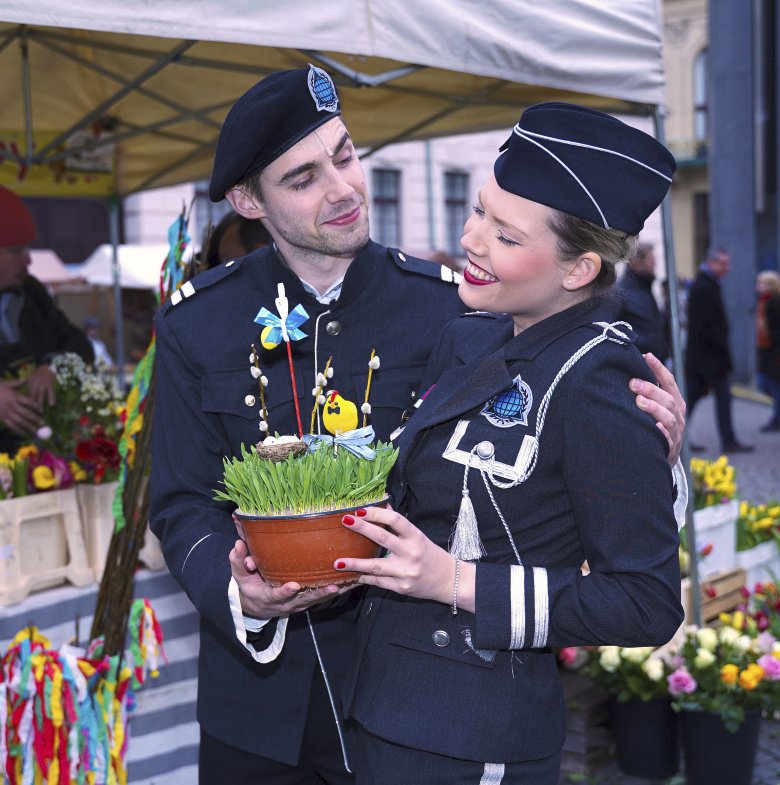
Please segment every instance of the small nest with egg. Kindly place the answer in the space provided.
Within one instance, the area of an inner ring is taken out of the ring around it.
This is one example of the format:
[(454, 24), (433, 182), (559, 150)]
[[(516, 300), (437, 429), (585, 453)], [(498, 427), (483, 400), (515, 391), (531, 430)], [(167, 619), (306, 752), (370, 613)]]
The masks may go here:
[(291, 456), (299, 456), (305, 454), (308, 449), (304, 442), (297, 440), (289, 442), (277, 443), (267, 445), (261, 441), (256, 444), (257, 453), (261, 458), (275, 462), (281, 462), (286, 460)]

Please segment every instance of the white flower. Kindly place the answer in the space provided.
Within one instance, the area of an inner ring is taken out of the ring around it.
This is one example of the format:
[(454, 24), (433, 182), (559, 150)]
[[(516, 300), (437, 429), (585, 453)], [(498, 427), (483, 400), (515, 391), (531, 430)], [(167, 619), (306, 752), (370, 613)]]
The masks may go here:
[(39, 427), (35, 434), (37, 438), (45, 441), (46, 440), (50, 439), (53, 434), (52, 430), (49, 426), (46, 425)]
[(318, 387), (313, 387), (311, 391), (312, 396), (316, 398), (319, 394), (320, 392), (320, 388)]
[(368, 402), (361, 404), (361, 411), (362, 413), (367, 415), (371, 413), (371, 406)]
[(317, 398), (317, 404), (322, 405), (326, 404), (326, 396), (321, 394)]
[(751, 638), (747, 635), (740, 635), (734, 643), (734, 648), (741, 652), (745, 652), (749, 650), (751, 643)]
[(267, 422), (263, 420), (261, 420), (259, 424), (259, 430), (262, 432), (267, 432), (269, 427)]
[(326, 375), (328, 379), (332, 378), (334, 374), (334, 368), (331, 366), (327, 371)]
[(263, 387), (267, 387), (269, 382), (268, 378), (264, 375), (260, 376), (260, 381)]
[(664, 663), (660, 658), (654, 657), (650, 657), (641, 664), (641, 668), (650, 680), (655, 682), (660, 681), (664, 674)]
[(615, 646), (606, 646), (600, 648), (600, 656), (599, 661), (602, 668), (609, 673), (614, 672), (620, 664), (620, 660), (619, 647)]
[(377, 370), (380, 368), (380, 360), (379, 356), (375, 356), (368, 363), (370, 369)]
[(718, 634), (713, 628), (707, 627), (703, 627), (698, 630), (696, 634), (697, 639), (701, 647), (712, 652), (716, 649), (718, 641)]
[(698, 668), (706, 668), (711, 666), (715, 662), (716, 658), (711, 650), (704, 648), (699, 648), (694, 659), (694, 665)]
[(640, 663), (647, 659), (654, 649), (651, 647), (628, 647), (622, 649), (621, 652), (622, 657), (628, 661), (634, 663)]
[(719, 632), (719, 637), (721, 642), (727, 645), (734, 645), (740, 636), (739, 632), (732, 627), (728, 626), (723, 626)]
[(249, 356), (249, 361), (252, 365), (254, 363), (256, 359), (256, 356), (253, 351)]
[(323, 387), (327, 385), (327, 380), (324, 374), (321, 373), (317, 373), (316, 378), (316, 385), (319, 387)]
[(250, 372), (253, 378), (257, 379), (257, 378), (261, 376), (261, 369), (253, 365), (250, 368)]

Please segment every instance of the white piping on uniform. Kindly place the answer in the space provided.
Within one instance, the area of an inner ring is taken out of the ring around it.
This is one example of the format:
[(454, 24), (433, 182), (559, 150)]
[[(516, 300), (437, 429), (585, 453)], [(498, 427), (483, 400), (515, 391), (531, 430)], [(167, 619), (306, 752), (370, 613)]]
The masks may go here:
[(183, 563), (182, 562), (181, 573), (183, 574), (187, 561), (192, 553), (196, 547), (206, 539), (211, 536), (212, 536), (213, 532), (206, 535), (200, 539), (191, 547), (186, 556)]
[(548, 634), (549, 620), (549, 601), (548, 576), (546, 568), (533, 567), (534, 600), (535, 610), (533, 648), (541, 648), (546, 646)]
[(325, 684), (332, 710), (339, 738), (344, 763), (346, 771), (351, 774), (353, 773), (349, 766), (348, 758), (346, 748), (335, 702), (327, 675), (323, 659), (322, 659), (310, 615), (306, 610), (306, 617), (312, 638), (316, 655), (318, 660)]
[(512, 565), (510, 569), (510, 602), (511, 630), (510, 649), (519, 649), (524, 647), (526, 622), (525, 613), (525, 567)]
[(632, 157), (607, 148), (596, 146), (581, 142), (548, 136), (519, 128), (519, 123), (515, 127), (515, 132), (522, 131), (522, 134), (532, 136), (566, 145), (580, 147), (610, 154), (627, 160), (650, 171), (671, 183), (673, 179), (652, 167)]
[(505, 764), (501, 763), (485, 763), (483, 773), (479, 783), (479, 785), (500, 785), (503, 780), (505, 772)]

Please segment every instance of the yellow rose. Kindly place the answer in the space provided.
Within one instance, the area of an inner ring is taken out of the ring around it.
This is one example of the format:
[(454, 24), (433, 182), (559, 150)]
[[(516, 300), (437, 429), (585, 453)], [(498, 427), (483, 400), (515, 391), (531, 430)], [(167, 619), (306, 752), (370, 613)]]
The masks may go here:
[(756, 688), (763, 678), (764, 672), (762, 668), (756, 665), (755, 668), (751, 666), (740, 672), (739, 677), (739, 686), (747, 691), (751, 691)]
[(731, 664), (727, 664), (721, 667), (721, 680), (726, 684), (735, 684), (739, 673), (739, 669), (737, 665)]
[(35, 445), (25, 445), (20, 447), (15, 456), (15, 460), (25, 460), (29, 457), (33, 456), (37, 456), (38, 450)]
[(85, 482), (88, 477), (87, 473), (80, 464), (75, 461), (69, 461), (69, 467), (74, 479), (77, 482)]
[(700, 646), (705, 649), (714, 652), (717, 647), (718, 639), (717, 631), (710, 627), (704, 627), (696, 630), (696, 637)]
[(714, 654), (709, 650), (705, 648), (700, 648), (697, 652), (694, 661), (695, 667), (700, 669), (709, 667), (714, 664), (716, 659)]
[(41, 490), (46, 490), (50, 489), (56, 485), (56, 481), (53, 470), (46, 466), (38, 466), (33, 469), (32, 475), (33, 483), (36, 489)]

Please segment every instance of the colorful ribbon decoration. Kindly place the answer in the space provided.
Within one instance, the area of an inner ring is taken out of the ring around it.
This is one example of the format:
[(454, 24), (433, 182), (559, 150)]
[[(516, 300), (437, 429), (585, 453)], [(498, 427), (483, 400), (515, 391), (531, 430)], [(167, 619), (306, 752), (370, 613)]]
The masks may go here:
[(283, 319), (262, 306), (254, 321), (263, 326), (272, 328), (264, 340), (270, 343), (279, 343), (289, 340), (284, 337), (285, 331), (290, 340), (297, 341), (308, 336), (298, 328), (310, 317), (300, 303)]
[(369, 425), (364, 427), (343, 433), (335, 437), (328, 434), (308, 434), (302, 437), (304, 442), (310, 449), (315, 449), (322, 443), (342, 447), (358, 457), (370, 460), (375, 458), (376, 452), (368, 446), (375, 438), (374, 428)]
[(108, 657), (102, 653), (103, 639), (94, 640), (86, 650), (67, 644), (54, 651), (50, 643), (35, 627), (23, 629), (14, 639), (0, 664), (0, 778), (10, 785), (124, 785), (127, 781), (126, 755), (128, 743), (127, 721), (135, 706), (134, 689), (145, 681), (148, 673), (155, 675), (162, 634), (154, 612), (146, 599), (137, 599), (131, 611), (130, 638), (134, 644), (125, 656)]

